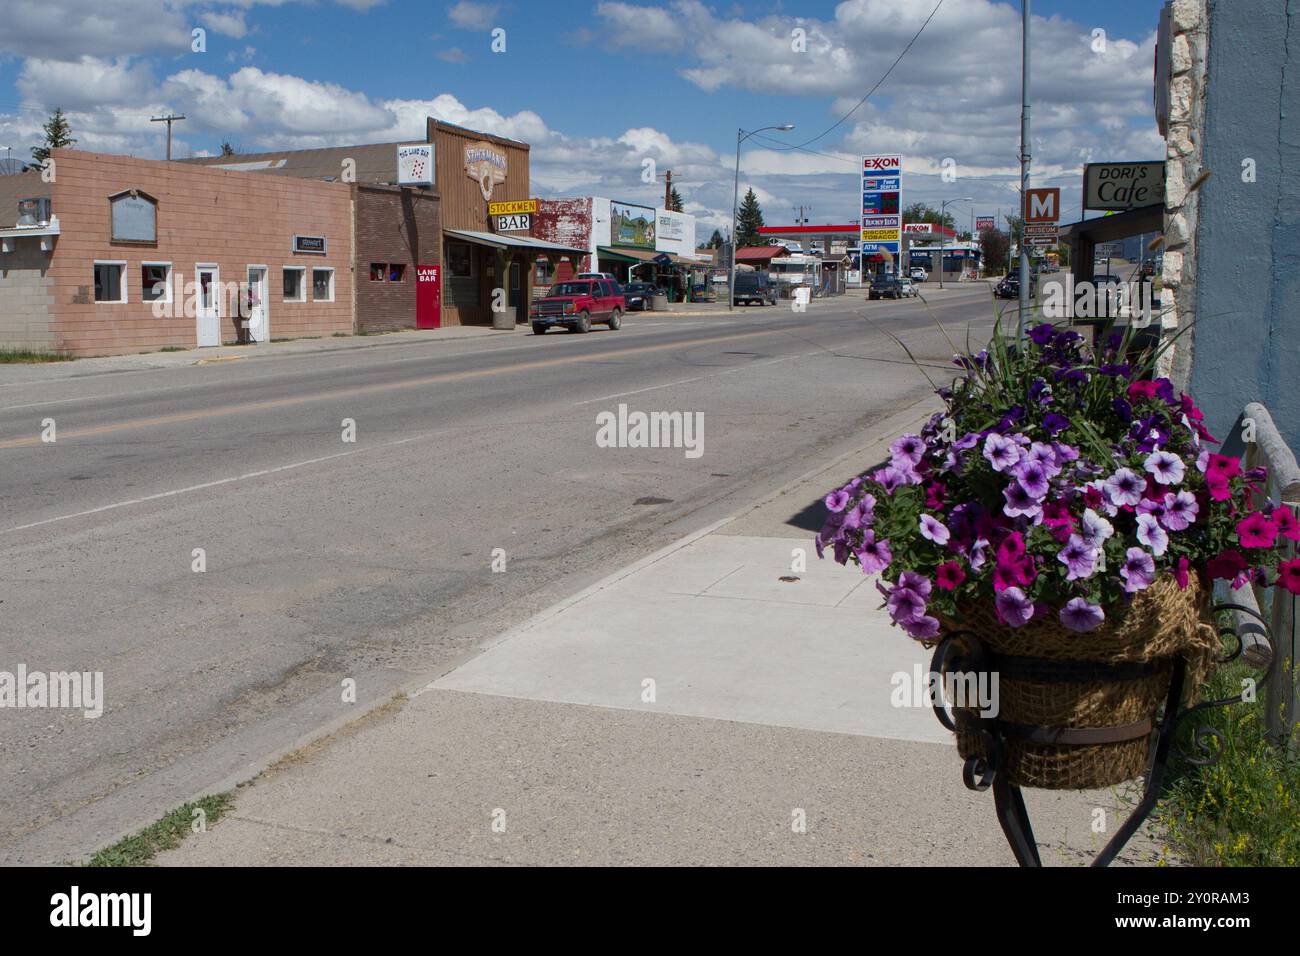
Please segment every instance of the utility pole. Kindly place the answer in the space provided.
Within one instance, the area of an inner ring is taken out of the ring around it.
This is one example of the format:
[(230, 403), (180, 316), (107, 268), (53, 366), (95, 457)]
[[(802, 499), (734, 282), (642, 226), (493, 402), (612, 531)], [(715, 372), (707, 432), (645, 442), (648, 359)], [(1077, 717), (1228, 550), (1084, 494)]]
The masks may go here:
[(1021, 127), (1021, 179), (1020, 206), (1022, 226), (1019, 247), (1019, 288), (1017, 334), (1017, 343), (1023, 340), (1025, 331), (1025, 318), (1029, 303), (1029, 278), (1030, 270), (1028, 250), (1023, 228), (1026, 211), (1026, 199), (1030, 183), (1031, 154), (1030, 149), (1030, 44), (1031, 0), (1022, 0), (1022, 104)]
[(667, 210), (672, 210), (671, 191), (672, 193), (672, 170), (667, 170), (665, 174), (665, 201), (664, 208)]
[(186, 119), (185, 115), (172, 115), (170, 114), (166, 116), (151, 118), (151, 122), (167, 122), (167, 144), (166, 159), (170, 161), (172, 157), (172, 126), (173, 122)]
[(796, 225), (806, 225), (809, 220), (805, 214), (805, 210), (809, 212), (812, 211), (812, 207), (801, 205), (797, 207), (791, 207), (797, 210)]

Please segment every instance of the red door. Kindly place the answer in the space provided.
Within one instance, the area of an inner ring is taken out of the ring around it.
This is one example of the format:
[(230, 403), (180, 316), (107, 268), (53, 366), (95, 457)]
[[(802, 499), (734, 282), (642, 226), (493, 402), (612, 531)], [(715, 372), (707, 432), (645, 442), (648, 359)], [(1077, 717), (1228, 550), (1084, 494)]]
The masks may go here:
[(439, 266), (417, 265), (417, 325), (417, 329), (432, 329), (440, 327), (441, 298), (441, 270)]

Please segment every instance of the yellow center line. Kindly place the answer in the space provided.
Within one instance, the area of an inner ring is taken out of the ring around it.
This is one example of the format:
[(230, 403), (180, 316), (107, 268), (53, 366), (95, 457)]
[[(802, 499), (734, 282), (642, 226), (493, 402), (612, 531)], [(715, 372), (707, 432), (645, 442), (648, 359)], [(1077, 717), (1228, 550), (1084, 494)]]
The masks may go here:
[[(663, 351), (779, 334), (788, 329), (772, 329), (716, 336), (688, 341), (629, 347), (583, 355), (544, 359), (485, 369), (448, 372), (397, 382), (387, 382), (263, 401), (217, 407), (125, 421), (58, 432), (58, 440), (97, 436), (132, 429), (154, 427), (283, 408), (317, 401), (337, 399), (484, 377), (500, 374), (555, 367), (632, 355)], [(37, 435), (0, 441), (0, 449), (34, 446), (42, 443), (41, 436)]]

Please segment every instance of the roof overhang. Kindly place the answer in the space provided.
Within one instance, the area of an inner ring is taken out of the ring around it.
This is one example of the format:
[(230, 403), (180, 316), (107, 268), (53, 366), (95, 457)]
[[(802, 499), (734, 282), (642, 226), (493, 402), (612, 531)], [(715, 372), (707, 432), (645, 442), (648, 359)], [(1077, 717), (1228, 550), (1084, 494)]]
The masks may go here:
[(1153, 205), (1067, 224), (1059, 229), (1059, 237), (1072, 245), (1085, 238), (1094, 243), (1109, 242), (1145, 233), (1164, 232), (1164, 205)]
[(0, 229), (0, 252), (9, 253), (14, 252), (14, 240), (22, 238), (39, 238), (42, 251), (52, 251), (55, 239), (61, 234), (58, 218), (54, 216), (47, 225), (31, 227), (17, 227)]
[(585, 255), (588, 251), (538, 239), (528, 236), (489, 233), (465, 230), (444, 229), (446, 235), (498, 249), (529, 250), (542, 254), (549, 253), (560, 253), (574, 255)]

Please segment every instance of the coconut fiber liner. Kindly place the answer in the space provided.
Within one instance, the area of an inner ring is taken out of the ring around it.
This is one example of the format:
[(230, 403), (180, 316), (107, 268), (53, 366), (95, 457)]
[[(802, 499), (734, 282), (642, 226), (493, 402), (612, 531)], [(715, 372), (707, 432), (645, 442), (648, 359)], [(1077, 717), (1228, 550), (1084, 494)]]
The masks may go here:
[[(1184, 701), (1190, 705), (1221, 650), (1216, 631), (1206, 622), (1206, 592), (1193, 575), (1185, 590), (1167, 575), (1136, 595), (1127, 608), (1109, 608), (1103, 625), (1088, 633), (1073, 632), (1049, 617), (1012, 629), (999, 623), (992, 602), (972, 602), (960, 608), (961, 620), (944, 620), (945, 631), (967, 630), (977, 635), (987, 657), (987, 669), (998, 674), (997, 725), (1003, 742), (997, 772), (1013, 785), (1049, 789), (1091, 789), (1113, 785), (1142, 775), (1146, 770), (1151, 731), (1158, 709), (1168, 695), (1175, 658), (1180, 655), (1187, 661)], [(987, 758), (977, 709), (953, 708), (960, 756)], [(1097, 743), (1048, 743), (1057, 728), (1123, 728), (1100, 732), (1100, 736), (1129, 736), (1125, 740)], [(1028, 728), (1043, 728), (1029, 739)]]

